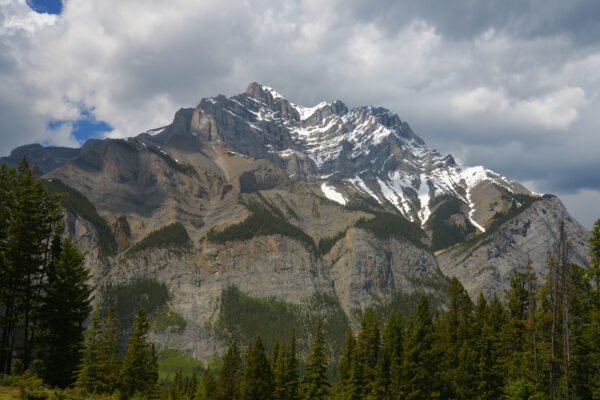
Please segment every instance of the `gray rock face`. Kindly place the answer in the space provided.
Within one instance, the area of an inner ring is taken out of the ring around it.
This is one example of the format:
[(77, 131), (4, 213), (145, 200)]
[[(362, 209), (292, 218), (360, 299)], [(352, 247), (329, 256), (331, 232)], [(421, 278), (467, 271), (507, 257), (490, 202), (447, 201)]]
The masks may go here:
[[(0, 164), (5, 163), (9, 166), (17, 166), (24, 154), (26, 154), (28, 162), (34, 171), (35, 174), (39, 176), (52, 171), (64, 164), (75, 159), (80, 153), (82, 149), (60, 147), (44, 147), (39, 144), (31, 144), (18, 147), (13, 150), (9, 156), (0, 158)], [(89, 146), (95, 145), (97, 141), (93, 140), (89, 142)]]
[(473, 299), (481, 292), (490, 297), (494, 292), (502, 298), (504, 290), (508, 288), (510, 283), (510, 273), (515, 267), (524, 266), (531, 260), (535, 271), (541, 280), (545, 273), (545, 260), (556, 253), (560, 221), (565, 221), (566, 233), (571, 246), (570, 261), (587, 266), (589, 249), (587, 242), (589, 233), (570, 218), (561, 201), (556, 197), (548, 197), (536, 202), (519, 215), (503, 224), (499, 229), (473, 247), (459, 246), (442, 254), (437, 257), (441, 270), (448, 277), (456, 276), (463, 284)]
[(332, 262), (331, 271), (331, 277), (337, 297), (348, 315), (352, 315), (354, 310), (362, 310), (373, 303), (373, 299), (381, 299), (385, 301), (398, 292), (408, 294), (425, 290), (434, 290), (435, 282), (444, 287), (445, 279), (439, 272), (435, 258), (429, 251), (417, 247), (405, 241), (394, 239), (380, 240), (367, 231), (359, 229), (350, 229), (342, 240), (337, 243), (325, 259)]

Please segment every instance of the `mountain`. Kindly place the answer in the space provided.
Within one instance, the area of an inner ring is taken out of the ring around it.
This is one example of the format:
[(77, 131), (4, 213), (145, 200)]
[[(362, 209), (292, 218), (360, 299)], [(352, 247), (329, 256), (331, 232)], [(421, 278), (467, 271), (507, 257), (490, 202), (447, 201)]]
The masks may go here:
[[(286, 309), (287, 321), (299, 321), (318, 314), (328, 314), (329, 334), (333, 335), (347, 322), (354, 324), (363, 309), (370, 305), (381, 311), (393, 306), (411, 307), (420, 293), (427, 292), (435, 303), (441, 304), (449, 277), (458, 276), (471, 295), (501, 293), (508, 286), (510, 270), (532, 260), (536, 272), (542, 277), (546, 258), (554, 252), (560, 221), (564, 221), (571, 245), (571, 261), (586, 265), (588, 233), (570, 217), (558, 197), (533, 193), (520, 184), (483, 167), (459, 168), (451, 155), (443, 155), (426, 145), (399, 116), (383, 108), (361, 107), (350, 109), (340, 101), (307, 107), (294, 104), (269, 87), (252, 82), (244, 93), (231, 97), (219, 96), (202, 99), (196, 108), (180, 109), (169, 126), (149, 130), (133, 138), (88, 141), (81, 149), (35, 148), (35, 155), (26, 153), (40, 168), (51, 190), (72, 192), (66, 205), (65, 226), (78, 245), (89, 251), (87, 261), (94, 274), (94, 284), (125, 285), (141, 278), (152, 278), (164, 284), (172, 294), (168, 307), (187, 322), (177, 333), (170, 329), (155, 332), (157, 340), (202, 358), (219, 351), (222, 335), (238, 336), (253, 328), (253, 322), (232, 320), (235, 308), (254, 304), (257, 309)], [(18, 148), (6, 161), (17, 163)]]

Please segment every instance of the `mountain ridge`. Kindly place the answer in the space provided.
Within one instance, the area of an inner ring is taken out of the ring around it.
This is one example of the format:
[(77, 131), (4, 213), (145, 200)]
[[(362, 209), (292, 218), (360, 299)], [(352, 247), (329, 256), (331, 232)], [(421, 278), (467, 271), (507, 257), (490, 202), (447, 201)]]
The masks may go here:
[[(383, 308), (422, 291), (439, 299), (450, 276), (458, 276), (471, 296), (501, 294), (507, 286), (511, 269), (527, 263), (530, 255), (537, 275), (543, 277), (545, 261), (557, 242), (558, 223), (564, 220), (572, 241), (572, 261), (584, 263), (587, 258), (587, 232), (571, 218), (558, 198), (531, 192), (518, 183), (482, 167), (459, 168), (450, 154), (445, 156), (429, 147), (395, 114), (383, 108), (365, 107), (349, 108), (340, 101), (305, 107), (293, 104), (271, 88), (254, 83), (244, 93), (228, 98), (222, 95), (202, 99), (196, 107), (177, 110), (171, 124), (149, 130), (131, 138), (95, 140), (53, 164), (46, 162), (56, 150), (44, 147), (30, 159), (33, 164), (43, 162), (57, 167), (42, 174), (45, 180), (59, 180), (79, 193), (95, 206), (117, 241), (112, 253), (102, 256), (98, 249), (102, 233), (86, 216), (69, 209), (65, 213), (65, 226), (79, 247), (89, 251), (86, 261), (94, 274), (94, 285), (99, 289), (104, 283), (123, 284), (146, 276), (166, 284), (174, 295), (170, 306), (189, 322), (183, 333), (157, 336), (161, 342), (202, 358), (221, 350), (214, 332), (207, 328), (219, 320), (220, 294), (232, 285), (250, 296), (306, 305), (321, 294), (336, 302), (352, 324), (367, 305)], [(150, 236), (178, 223), (191, 242), (189, 247), (137, 246), (144, 250), (127, 253), (136, 243), (170, 243)], [(302, 308), (312, 313), (329, 309), (323, 304)]]

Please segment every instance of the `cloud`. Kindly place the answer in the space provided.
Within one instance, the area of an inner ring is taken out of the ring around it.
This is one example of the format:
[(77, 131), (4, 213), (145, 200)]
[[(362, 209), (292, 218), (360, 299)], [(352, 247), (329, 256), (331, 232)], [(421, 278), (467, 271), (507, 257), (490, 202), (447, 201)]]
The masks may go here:
[[(251, 80), (269, 84), (298, 104), (312, 105), (324, 100), (341, 99), (350, 105), (382, 105), (398, 113), (427, 142), (442, 152), (450, 152), (467, 165), (483, 164), (513, 178), (532, 182), (541, 192), (578, 193), (600, 189), (598, 156), (600, 107), (600, 46), (595, 39), (600, 33), (598, 1), (532, 1), (476, 2), (461, 0), (447, 4), (431, 0), (416, 1), (279, 1), (229, 2), (226, 8), (217, 0), (167, 2), (139, 0), (68, 0), (60, 15), (39, 14), (30, 9), (25, 0), (0, 0), (0, 154), (6, 154), (17, 145), (34, 142), (74, 145), (73, 131), (84, 110), (93, 110), (92, 117), (115, 128), (107, 136), (124, 138), (169, 123), (177, 108), (194, 106), (202, 97), (242, 92)], [(47, 128), (50, 121), (66, 121), (59, 130)]]
[(479, 114), (484, 114), (503, 119), (506, 124), (512, 124), (516, 127), (523, 126), (553, 130), (564, 130), (570, 127), (577, 119), (579, 115), (578, 109), (586, 103), (585, 92), (581, 87), (567, 87), (541, 97), (529, 99), (512, 99), (508, 97), (504, 90), (491, 90), (484, 87), (480, 87), (473, 90), (455, 95), (452, 99), (451, 103), (455, 110), (458, 117), (464, 117)]

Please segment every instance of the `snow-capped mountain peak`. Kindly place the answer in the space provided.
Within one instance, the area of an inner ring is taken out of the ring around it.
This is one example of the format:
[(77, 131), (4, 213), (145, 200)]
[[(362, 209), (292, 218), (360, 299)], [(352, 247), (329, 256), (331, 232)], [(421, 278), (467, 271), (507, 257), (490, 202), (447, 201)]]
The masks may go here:
[[(270, 87), (251, 82), (245, 93), (231, 97), (219, 96), (202, 100), (196, 109), (182, 112), (182, 118), (188, 119), (189, 130), (194, 136), (224, 143), (238, 153), (255, 157), (267, 157), (283, 167), (292, 179), (320, 182), (320, 191), (323, 196), (344, 205), (357, 196), (371, 197), (384, 207), (394, 209), (409, 219), (424, 226), (439, 202), (439, 196), (447, 195), (459, 200), (470, 223), (481, 232), (489, 219), (494, 201), (484, 204), (481, 187), (494, 187), (496, 192), (533, 194), (520, 185), (483, 167), (460, 168), (456, 166), (451, 155), (443, 155), (425, 144), (398, 115), (384, 108), (365, 106), (349, 109), (342, 101), (324, 102), (308, 107), (293, 103)], [(174, 134), (168, 127), (157, 136)], [(170, 127), (177, 125), (178, 116)]]

